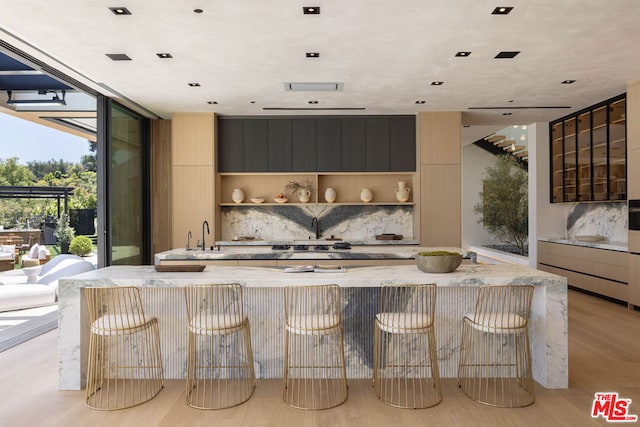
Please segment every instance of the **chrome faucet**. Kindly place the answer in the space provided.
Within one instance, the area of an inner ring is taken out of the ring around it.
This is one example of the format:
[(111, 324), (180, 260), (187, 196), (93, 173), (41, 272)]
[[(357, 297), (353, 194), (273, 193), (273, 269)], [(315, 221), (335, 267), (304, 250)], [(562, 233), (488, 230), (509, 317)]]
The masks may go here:
[(203, 252), (206, 248), (205, 239), (205, 226), (206, 224), (206, 228), (207, 234), (210, 234), (209, 225), (207, 220), (205, 220), (202, 225), (202, 248)]
[(188, 231), (187, 241), (186, 250), (191, 250), (190, 245), (190, 241), (192, 237), (192, 232), (190, 231)]
[(311, 228), (315, 226), (315, 234), (316, 240), (319, 239), (320, 235), (320, 232), (319, 221), (317, 217), (314, 217), (312, 220)]

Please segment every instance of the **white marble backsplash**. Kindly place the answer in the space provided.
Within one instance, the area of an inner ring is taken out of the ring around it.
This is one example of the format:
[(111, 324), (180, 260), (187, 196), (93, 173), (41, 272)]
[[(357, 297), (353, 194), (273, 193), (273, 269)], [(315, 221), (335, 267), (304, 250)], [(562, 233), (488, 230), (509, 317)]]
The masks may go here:
[(575, 236), (588, 235), (595, 235), (604, 236), (607, 240), (617, 242), (627, 242), (628, 218), (628, 209), (626, 203), (616, 202), (609, 203), (581, 203), (573, 207), (569, 213), (567, 220), (567, 239), (575, 239)]
[(231, 240), (237, 237), (246, 236), (264, 240), (302, 240), (315, 237), (315, 227), (311, 225), (314, 217), (319, 220), (321, 238), (333, 237), (345, 240), (373, 240), (377, 234), (389, 233), (400, 234), (406, 239), (413, 239), (413, 206), (387, 206), (373, 205), (369, 206), (337, 205), (311, 205), (305, 206), (258, 206), (252, 205), (223, 207), (221, 216), (222, 240)]

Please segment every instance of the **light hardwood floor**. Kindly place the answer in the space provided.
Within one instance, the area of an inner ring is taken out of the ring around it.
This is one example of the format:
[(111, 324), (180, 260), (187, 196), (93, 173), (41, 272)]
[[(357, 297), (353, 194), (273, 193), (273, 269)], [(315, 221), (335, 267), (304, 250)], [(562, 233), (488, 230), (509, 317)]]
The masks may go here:
[(84, 404), (82, 391), (57, 391), (57, 332), (53, 331), (0, 354), (0, 425), (5, 426), (165, 426), (325, 426), (459, 426), (577, 426), (607, 424), (602, 418), (592, 420), (590, 413), (595, 392), (616, 391), (622, 397), (632, 399), (630, 413), (640, 415), (640, 312), (628, 311), (626, 307), (569, 290), (569, 390), (550, 390), (536, 386), (537, 400), (533, 406), (517, 409), (491, 408), (468, 400), (458, 389), (455, 380), (443, 380), (443, 400), (438, 406), (423, 410), (403, 410), (387, 406), (377, 400), (368, 380), (351, 380), (348, 401), (341, 406), (327, 411), (309, 412), (292, 409), (282, 403), (280, 380), (259, 380), (255, 393), (249, 401), (239, 407), (216, 411), (203, 411), (190, 408), (184, 404), (184, 381), (168, 380), (165, 387), (155, 399), (135, 408), (112, 412), (102, 412), (89, 409)]

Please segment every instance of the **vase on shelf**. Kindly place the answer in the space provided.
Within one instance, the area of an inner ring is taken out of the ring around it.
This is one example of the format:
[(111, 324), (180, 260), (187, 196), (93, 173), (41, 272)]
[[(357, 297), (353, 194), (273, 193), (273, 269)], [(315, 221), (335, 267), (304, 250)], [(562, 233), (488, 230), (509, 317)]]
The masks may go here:
[(363, 188), (360, 194), (360, 198), (362, 202), (368, 203), (369, 202), (373, 199), (373, 195), (370, 189), (365, 188)]
[(329, 203), (333, 203), (336, 199), (336, 192), (334, 188), (328, 187), (325, 192), (325, 201)]
[(232, 196), (231, 196), (234, 203), (242, 203), (244, 199), (244, 193), (241, 189), (237, 188), (232, 191)]
[(304, 189), (300, 189), (297, 194), (298, 194), (298, 198), (301, 203), (305, 203), (309, 202), (311, 194), (312, 193), (308, 190)]
[(400, 202), (406, 202), (409, 200), (410, 194), (411, 189), (405, 185), (407, 184), (403, 181), (398, 181), (397, 183), (397, 187), (395, 190), (396, 195), (396, 199)]

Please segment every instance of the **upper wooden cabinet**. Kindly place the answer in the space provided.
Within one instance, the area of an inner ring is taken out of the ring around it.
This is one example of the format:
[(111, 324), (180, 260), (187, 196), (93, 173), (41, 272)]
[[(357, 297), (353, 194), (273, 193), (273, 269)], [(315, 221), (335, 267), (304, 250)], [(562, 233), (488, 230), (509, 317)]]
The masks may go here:
[(626, 156), (627, 158), (625, 96), (622, 95), (550, 123), (551, 148), (551, 202), (575, 202), (627, 200), (627, 179)]
[(218, 171), (227, 173), (252, 172), (415, 172), (416, 163), (415, 116), (321, 116), (289, 118), (262, 118), (218, 117)]

